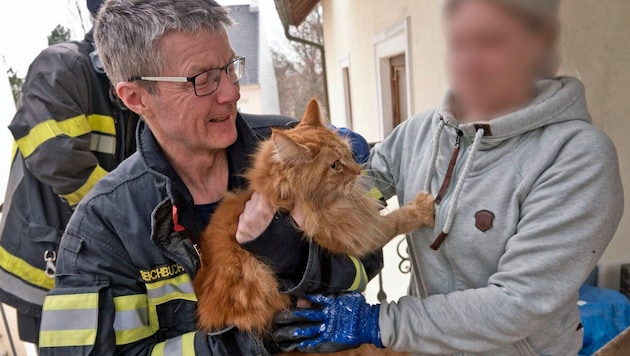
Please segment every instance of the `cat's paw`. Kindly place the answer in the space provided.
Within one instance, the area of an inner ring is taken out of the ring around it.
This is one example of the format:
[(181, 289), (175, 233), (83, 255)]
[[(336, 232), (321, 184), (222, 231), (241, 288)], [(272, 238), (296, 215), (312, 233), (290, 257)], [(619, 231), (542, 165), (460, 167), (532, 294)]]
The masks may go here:
[(435, 223), (435, 212), (434, 203), (435, 199), (431, 194), (423, 191), (418, 193), (415, 198), (414, 202), (414, 206), (419, 218), (423, 225), (430, 227), (434, 227)]

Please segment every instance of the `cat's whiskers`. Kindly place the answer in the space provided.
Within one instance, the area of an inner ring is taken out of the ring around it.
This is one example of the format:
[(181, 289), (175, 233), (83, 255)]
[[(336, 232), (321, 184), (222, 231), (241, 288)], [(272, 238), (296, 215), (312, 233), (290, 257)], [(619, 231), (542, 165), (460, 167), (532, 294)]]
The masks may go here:
[(359, 193), (355, 190), (351, 190), (353, 191), (350, 191), (347, 197), (354, 204), (357, 209), (357, 210), (362, 209), (367, 212), (371, 212), (372, 208), (371, 210), (367, 205), (365, 201), (365, 197), (358, 194), (361, 194), (364, 192)]

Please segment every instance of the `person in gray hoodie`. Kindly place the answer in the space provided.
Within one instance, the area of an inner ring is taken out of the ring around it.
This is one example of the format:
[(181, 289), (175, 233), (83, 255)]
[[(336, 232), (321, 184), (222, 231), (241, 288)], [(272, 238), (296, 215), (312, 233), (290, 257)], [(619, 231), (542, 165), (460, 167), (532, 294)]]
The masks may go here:
[(274, 332), (287, 348), (318, 352), (347, 349), (366, 343), (416, 354), (576, 355), (581, 349), (583, 334), (577, 303), (578, 290), (595, 266), (615, 232), (623, 212), (623, 194), (616, 152), (611, 140), (591, 124), (583, 83), (572, 77), (556, 77), (559, 0), (446, 0), (444, 13), (450, 90), (440, 108), (419, 114), (403, 123), (381, 144), (374, 148), (367, 170), (386, 199), (396, 195), (401, 205), (413, 200), (418, 191), (430, 191), (435, 195), (436, 227), (416, 230), (409, 239), (415, 270), (410, 289), (411, 295), (396, 302), (370, 306), (359, 294), (309, 297), (315, 308), (294, 311), (292, 322)]

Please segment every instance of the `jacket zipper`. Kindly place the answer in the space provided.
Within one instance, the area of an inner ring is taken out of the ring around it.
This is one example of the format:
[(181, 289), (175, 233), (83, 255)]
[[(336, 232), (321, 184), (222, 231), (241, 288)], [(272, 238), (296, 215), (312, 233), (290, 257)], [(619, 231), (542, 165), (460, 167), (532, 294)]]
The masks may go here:
[[(456, 157), (456, 162), (453, 168), (451, 180), (449, 184), (451, 186), (455, 186), (461, 169), (461, 164), (465, 161), (467, 154), (467, 148), (462, 141), (463, 132), (456, 126), (453, 126), (457, 131), (458, 136), (456, 142), (455, 150), (457, 150), (460, 157)], [(438, 212), (437, 216), (438, 218), (436, 222), (440, 230), (444, 223), (446, 213), (452, 193), (452, 189), (447, 189), (444, 193), (438, 206)], [(447, 281), (448, 287), (448, 292), (452, 292), (454, 289), (454, 282), (455, 278), (454, 273), (447, 251), (447, 246), (444, 246), (439, 249), (448, 273)]]

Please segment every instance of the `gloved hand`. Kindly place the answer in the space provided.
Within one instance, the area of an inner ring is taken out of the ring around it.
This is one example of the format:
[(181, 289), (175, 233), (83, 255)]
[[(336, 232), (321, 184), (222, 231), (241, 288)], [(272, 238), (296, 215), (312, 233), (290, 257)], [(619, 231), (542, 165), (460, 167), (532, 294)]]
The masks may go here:
[(357, 133), (347, 128), (338, 128), (331, 124), (326, 125), (332, 130), (337, 132), (338, 135), (349, 140), (350, 144), (356, 163), (361, 164), (366, 163), (369, 159), (371, 149), (368, 143), (364, 137)]
[(354, 292), (335, 296), (314, 295), (305, 297), (314, 304), (313, 309), (293, 309), (282, 313), (276, 317), (276, 322), (280, 327), (273, 332), (273, 338), (284, 352), (294, 351), (323, 353), (328, 352), (336, 352), (356, 348), (365, 343), (370, 343), (383, 348), (378, 322), (380, 305), (371, 305), (367, 304), (362, 294)]

